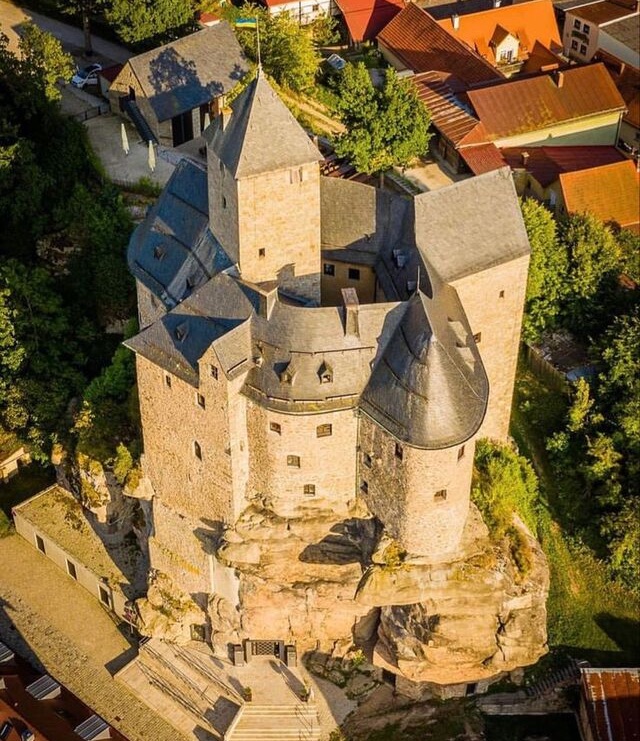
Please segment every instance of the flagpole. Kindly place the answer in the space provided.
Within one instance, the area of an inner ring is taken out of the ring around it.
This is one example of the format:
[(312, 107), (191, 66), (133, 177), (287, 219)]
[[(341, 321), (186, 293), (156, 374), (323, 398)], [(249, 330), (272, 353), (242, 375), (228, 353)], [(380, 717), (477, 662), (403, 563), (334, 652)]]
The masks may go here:
[(259, 24), (259, 20), (260, 19), (256, 18), (257, 45), (257, 53), (258, 75), (261, 71), (261, 50), (260, 43)]

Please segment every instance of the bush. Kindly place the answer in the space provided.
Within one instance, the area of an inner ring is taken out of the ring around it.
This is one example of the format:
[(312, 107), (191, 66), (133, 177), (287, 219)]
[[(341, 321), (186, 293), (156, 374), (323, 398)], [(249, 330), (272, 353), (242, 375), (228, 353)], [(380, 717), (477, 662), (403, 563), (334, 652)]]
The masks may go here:
[(0, 538), (5, 537), (11, 533), (12, 529), (12, 523), (2, 510), (0, 508)]

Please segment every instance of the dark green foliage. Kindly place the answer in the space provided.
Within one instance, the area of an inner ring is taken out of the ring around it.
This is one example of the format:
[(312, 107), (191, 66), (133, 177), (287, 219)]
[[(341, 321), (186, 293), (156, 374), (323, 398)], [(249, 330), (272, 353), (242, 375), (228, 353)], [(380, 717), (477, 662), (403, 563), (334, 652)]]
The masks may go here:
[(151, 48), (179, 37), (195, 29), (194, 9), (190, 0), (109, 0), (105, 13), (108, 22), (125, 43)]
[(61, 93), (56, 83), (60, 80), (67, 82), (74, 73), (74, 64), (71, 56), (64, 51), (61, 42), (53, 35), (43, 31), (30, 21), (22, 26), (19, 44), (21, 55), (26, 67), (31, 75), (38, 78), (44, 82), (44, 90), (46, 97), (50, 100), (57, 100), (61, 99)]
[[(257, 18), (259, 23), (261, 61), (264, 71), (275, 80), (278, 85), (296, 92), (308, 91), (314, 84), (320, 61), (320, 57), (314, 46), (311, 29), (302, 26), (286, 12), (270, 15), (264, 7), (245, 3), (240, 9), (230, 4), (223, 8), (224, 17), (232, 24), (239, 18)], [(236, 28), (238, 39), (245, 53), (252, 61), (257, 62), (257, 34), (255, 29)]]
[(5, 537), (11, 533), (12, 527), (11, 523), (9, 519), (0, 508), (0, 538)]
[(349, 159), (359, 171), (370, 174), (383, 172), (395, 165), (406, 166), (415, 158), (426, 153), (430, 136), (429, 131), (430, 117), (417, 95), (414, 87), (405, 80), (399, 79), (394, 70), (387, 70), (385, 84), (381, 90), (375, 89), (365, 65), (360, 62), (356, 65), (349, 65), (343, 70), (339, 85), (339, 97), (337, 108), (348, 131), (336, 141), (336, 153)]

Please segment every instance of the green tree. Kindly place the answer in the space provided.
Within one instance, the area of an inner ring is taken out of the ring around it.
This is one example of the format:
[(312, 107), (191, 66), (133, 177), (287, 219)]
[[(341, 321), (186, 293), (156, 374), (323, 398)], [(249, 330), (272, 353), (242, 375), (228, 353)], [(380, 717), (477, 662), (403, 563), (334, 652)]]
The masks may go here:
[[(250, 4), (237, 8), (230, 4), (224, 8), (224, 16), (232, 24), (240, 18), (256, 18), (259, 25), (260, 53), (263, 70), (280, 85), (295, 92), (303, 92), (310, 89), (314, 84), (320, 61), (320, 57), (314, 46), (311, 31), (301, 25), (286, 12), (271, 16), (265, 8)], [(257, 48), (258, 34), (255, 29), (236, 28), (238, 39), (248, 57), (257, 63)]]
[(338, 108), (347, 130), (336, 142), (336, 151), (338, 155), (348, 158), (359, 171), (369, 174), (383, 172), (395, 165), (406, 166), (415, 158), (426, 153), (430, 136), (429, 132), (430, 116), (419, 99), (414, 87), (407, 81), (399, 79), (394, 70), (387, 70), (385, 84), (381, 90), (375, 90), (365, 65), (361, 63), (345, 67), (340, 81)]
[(106, 19), (114, 28), (119, 37), (126, 43), (150, 46), (176, 38), (194, 27), (194, 10), (190, 0), (109, 0), (109, 5), (105, 13)]
[(22, 25), (19, 46), (22, 58), (30, 75), (41, 77), (44, 82), (44, 90), (46, 97), (50, 100), (58, 101), (61, 97), (61, 92), (56, 83), (61, 79), (68, 81), (74, 72), (74, 64), (71, 56), (64, 51), (59, 40), (49, 33), (43, 31), (30, 21)]
[(523, 326), (524, 340), (536, 341), (544, 331), (555, 326), (561, 306), (561, 302), (567, 291), (566, 285), (569, 262), (565, 245), (558, 240), (556, 223), (551, 214), (543, 205), (532, 199), (525, 199), (521, 204), (522, 213), (531, 248), (531, 254), (527, 286), (525, 316)]

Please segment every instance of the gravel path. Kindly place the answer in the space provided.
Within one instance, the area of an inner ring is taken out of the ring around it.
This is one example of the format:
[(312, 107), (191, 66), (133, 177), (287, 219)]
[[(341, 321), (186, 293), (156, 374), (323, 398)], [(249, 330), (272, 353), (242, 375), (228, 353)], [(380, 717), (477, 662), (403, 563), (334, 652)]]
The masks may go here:
[(152, 711), (112, 677), (106, 665), (114, 672), (127, 662), (122, 653), (133, 651), (108, 614), (93, 597), (17, 534), (0, 540), (0, 639), (37, 666), (45, 669), (112, 725), (132, 741), (187, 741), (185, 737)]

